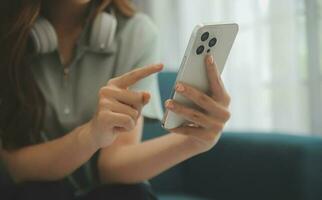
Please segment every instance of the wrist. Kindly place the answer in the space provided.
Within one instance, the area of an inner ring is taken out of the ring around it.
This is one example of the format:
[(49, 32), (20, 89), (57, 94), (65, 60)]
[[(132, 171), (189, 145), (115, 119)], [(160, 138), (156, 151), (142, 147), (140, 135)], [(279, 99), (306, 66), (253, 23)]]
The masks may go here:
[(193, 156), (197, 155), (206, 151), (204, 145), (199, 141), (197, 141), (197, 138), (194, 138), (188, 135), (183, 134), (179, 133), (172, 132), (173, 135), (180, 140), (180, 142), (185, 149)]
[(90, 149), (95, 152), (99, 149), (100, 149), (99, 143), (97, 141), (93, 133), (92, 134), (91, 122), (89, 122), (80, 127), (80, 131), (78, 133), (78, 139), (80, 143), (84, 145)]

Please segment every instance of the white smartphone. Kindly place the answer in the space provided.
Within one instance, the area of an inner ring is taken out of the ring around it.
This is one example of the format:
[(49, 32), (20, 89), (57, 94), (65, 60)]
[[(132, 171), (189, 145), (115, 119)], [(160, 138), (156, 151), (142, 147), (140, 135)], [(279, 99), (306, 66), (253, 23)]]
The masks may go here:
[[(190, 38), (189, 43), (184, 55), (176, 80), (175, 86), (177, 82), (181, 82), (189, 84), (202, 91), (208, 94), (209, 88), (208, 79), (205, 66), (205, 56), (211, 53), (214, 57), (219, 71), (221, 74), (235, 39), (238, 32), (238, 25), (234, 23), (231, 24), (200, 24), (195, 27)], [(180, 126), (187, 121), (178, 115), (168, 110), (167, 110), (164, 115), (162, 122), (162, 126), (166, 129), (172, 129)], [(192, 108), (198, 109), (198, 107), (192, 102), (178, 93), (173, 88), (171, 97), (170, 98), (180, 103)]]

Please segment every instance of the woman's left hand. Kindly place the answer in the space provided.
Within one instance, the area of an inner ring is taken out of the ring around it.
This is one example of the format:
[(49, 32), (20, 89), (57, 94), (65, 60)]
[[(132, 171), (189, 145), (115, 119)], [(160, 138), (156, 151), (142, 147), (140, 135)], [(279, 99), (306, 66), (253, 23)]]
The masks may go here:
[(230, 102), (230, 97), (224, 86), (216, 65), (212, 56), (208, 55), (205, 60), (211, 94), (208, 95), (187, 84), (179, 83), (176, 86), (176, 91), (182, 95), (189, 99), (202, 109), (203, 111), (201, 112), (195, 109), (189, 108), (179, 103), (172, 100), (167, 100), (165, 104), (166, 108), (186, 119), (193, 124), (182, 126), (169, 131), (186, 135), (196, 143), (199, 151), (204, 152), (210, 150), (218, 141), (225, 124), (230, 118), (229, 106)]

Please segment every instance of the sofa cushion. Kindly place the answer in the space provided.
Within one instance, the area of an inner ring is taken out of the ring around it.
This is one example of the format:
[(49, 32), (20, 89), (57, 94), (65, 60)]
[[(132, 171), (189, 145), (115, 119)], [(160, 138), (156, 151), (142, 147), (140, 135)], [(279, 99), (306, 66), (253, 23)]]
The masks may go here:
[(179, 194), (174, 194), (170, 195), (161, 195), (157, 196), (159, 197), (159, 200), (210, 200), (208, 199), (202, 198), (189, 195)]

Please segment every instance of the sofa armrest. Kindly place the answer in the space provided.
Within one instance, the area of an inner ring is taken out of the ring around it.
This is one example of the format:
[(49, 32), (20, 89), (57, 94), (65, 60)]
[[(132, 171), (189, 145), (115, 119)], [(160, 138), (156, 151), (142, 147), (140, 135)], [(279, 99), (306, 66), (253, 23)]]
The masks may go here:
[(209, 152), (189, 160), (187, 163), (184, 176), (185, 187), (186, 191), (198, 196), (214, 199), (246, 199), (250, 200), (265, 199), (290, 199), (294, 200), (299, 199), (322, 199), (322, 193), (319, 187), (322, 185), (322, 138), (312, 137), (305, 137), (277, 134), (269, 134), (225, 133), (215, 148)]

